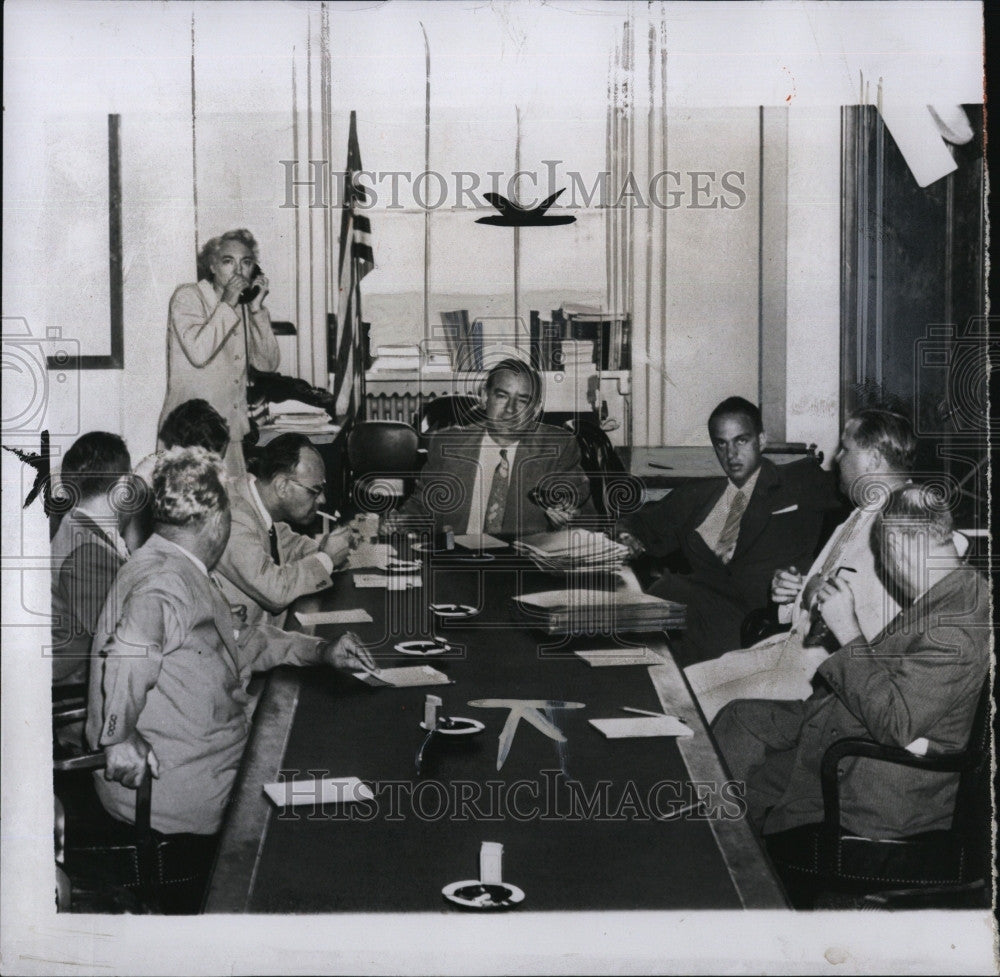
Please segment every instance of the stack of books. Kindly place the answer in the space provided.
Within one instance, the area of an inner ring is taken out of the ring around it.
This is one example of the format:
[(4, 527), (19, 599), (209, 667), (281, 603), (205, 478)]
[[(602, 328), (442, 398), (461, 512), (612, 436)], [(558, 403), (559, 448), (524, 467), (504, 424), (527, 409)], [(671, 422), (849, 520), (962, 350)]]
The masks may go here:
[(411, 371), (415, 373), (420, 370), (421, 363), (420, 350), (417, 345), (405, 344), (392, 344), (377, 346), (372, 371)]
[(590, 340), (563, 340), (561, 344), (562, 354), (562, 369), (574, 375), (585, 373), (589, 374), (594, 368), (594, 342)]
[(467, 309), (440, 313), (444, 335), (450, 355), (452, 366), (455, 372), (469, 372), (483, 369), (483, 326), (480, 320), (470, 321)]
[(516, 541), (511, 545), (516, 551), (527, 556), (543, 571), (554, 573), (581, 572), (598, 572), (613, 573), (620, 570), (628, 553), (628, 548), (602, 534), (581, 528), (570, 526), (556, 532), (536, 534)]
[(336, 425), (332, 424), (330, 417), (325, 409), (295, 400), (288, 400), (269, 404), (269, 423), (288, 431), (300, 431), (304, 433), (333, 433), (340, 430)]
[(539, 592), (511, 599), (520, 616), (550, 634), (592, 634), (630, 631), (679, 630), (685, 627), (685, 606), (651, 595), (633, 591), (621, 592), (579, 589), (569, 589)]

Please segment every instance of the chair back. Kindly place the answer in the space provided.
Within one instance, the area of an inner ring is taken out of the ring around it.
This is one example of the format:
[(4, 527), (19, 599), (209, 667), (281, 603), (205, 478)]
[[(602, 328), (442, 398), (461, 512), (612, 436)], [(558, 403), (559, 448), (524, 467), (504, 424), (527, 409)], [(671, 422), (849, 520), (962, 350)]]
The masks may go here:
[(418, 467), (418, 435), (410, 425), (394, 421), (365, 421), (355, 424), (348, 438), (348, 453), (355, 504), (363, 511), (382, 511), (394, 500), (404, 495), (407, 477), (412, 478)]
[(424, 401), (418, 413), (414, 418), (414, 426), (421, 436), (452, 426), (467, 426), (475, 423), (483, 418), (479, 399), (471, 395), (453, 395), (437, 397)]

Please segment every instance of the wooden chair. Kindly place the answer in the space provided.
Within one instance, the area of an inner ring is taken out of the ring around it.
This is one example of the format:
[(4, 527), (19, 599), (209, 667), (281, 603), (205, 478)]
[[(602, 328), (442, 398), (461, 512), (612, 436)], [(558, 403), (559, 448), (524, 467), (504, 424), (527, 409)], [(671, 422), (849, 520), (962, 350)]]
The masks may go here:
[[(814, 908), (834, 894), (864, 897), (870, 905), (930, 901), (940, 908), (968, 904), (970, 890), (978, 893), (983, 905), (989, 902), (991, 809), (990, 804), (990, 732), (991, 684), (987, 677), (978, 702), (968, 745), (959, 753), (936, 756), (917, 756), (902, 748), (886, 746), (864, 738), (846, 738), (833, 743), (824, 754), (820, 771), (825, 814), (823, 822), (765, 836), (768, 851), (797, 908)], [(952, 827), (900, 839), (884, 840), (859, 837), (844, 832), (840, 820), (840, 762), (847, 757), (862, 757), (915, 769), (960, 774)]]

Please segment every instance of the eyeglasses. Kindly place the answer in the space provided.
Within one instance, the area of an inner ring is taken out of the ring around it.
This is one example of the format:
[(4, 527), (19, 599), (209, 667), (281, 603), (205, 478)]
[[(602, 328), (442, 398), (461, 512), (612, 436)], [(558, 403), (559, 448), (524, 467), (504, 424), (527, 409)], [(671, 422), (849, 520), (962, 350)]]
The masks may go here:
[(287, 479), (302, 488), (314, 498), (317, 498), (325, 492), (325, 484), (317, 487), (311, 487), (306, 485), (291, 477)]

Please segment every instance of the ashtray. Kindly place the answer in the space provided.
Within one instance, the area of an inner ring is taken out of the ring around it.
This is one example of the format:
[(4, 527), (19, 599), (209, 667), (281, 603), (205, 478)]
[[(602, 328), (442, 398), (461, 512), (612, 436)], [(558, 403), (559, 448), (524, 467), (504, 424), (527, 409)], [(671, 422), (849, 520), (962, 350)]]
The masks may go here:
[(386, 572), (390, 574), (410, 574), (420, 572), (422, 564), (418, 561), (395, 559), (389, 559), (386, 564)]
[[(443, 735), (454, 736), (473, 735), (483, 731), (485, 727), (484, 723), (476, 719), (461, 717), (440, 717), (433, 731)], [(422, 729), (430, 731), (430, 727), (423, 721), (419, 724)]]
[(479, 609), (466, 604), (455, 604), (441, 603), (439, 604), (431, 604), (429, 609), (438, 617), (444, 619), (462, 619), (474, 617), (480, 613)]
[(492, 884), (485, 884), (477, 880), (469, 880), (452, 883), (443, 888), (442, 893), (447, 900), (463, 908), (479, 911), (491, 911), (511, 908), (522, 902), (525, 897), (524, 892), (518, 887), (505, 882)]
[(436, 638), (432, 639), (404, 641), (394, 645), (394, 649), (402, 654), (420, 656), (439, 655), (451, 650), (451, 646), (441, 639)]

